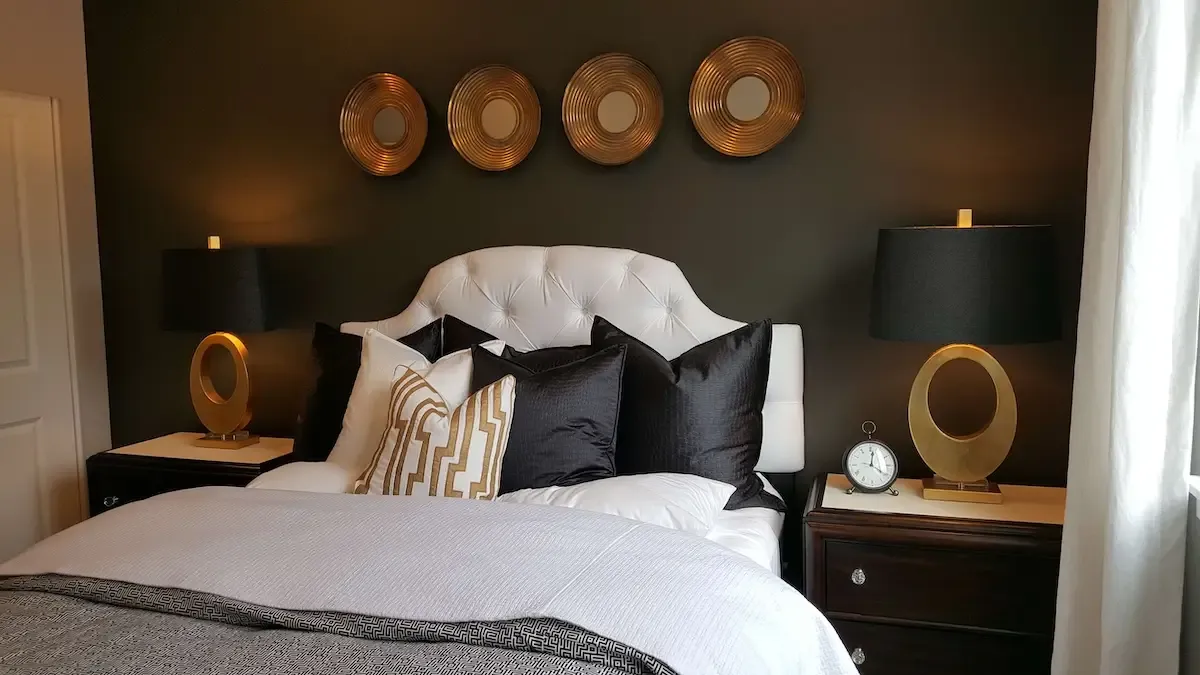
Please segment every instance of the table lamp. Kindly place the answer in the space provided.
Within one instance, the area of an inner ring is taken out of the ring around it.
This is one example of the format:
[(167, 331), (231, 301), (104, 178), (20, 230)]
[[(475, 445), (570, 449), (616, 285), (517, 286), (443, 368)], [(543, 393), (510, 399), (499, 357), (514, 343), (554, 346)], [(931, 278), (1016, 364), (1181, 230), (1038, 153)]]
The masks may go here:
[[(208, 248), (172, 249), (162, 251), (163, 323), (166, 330), (205, 332), (210, 334), (201, 341), (192, 356), (189, 377), (190, 393), (195, 412), (209, 433), (194, 440), (196, 446), (232, 449), (242, 448), (257, 443), (259, 438), (245, 430), (251, 418), (250, 399), (251, 393), (247, 349), (242, 340), (231, 332), (260, 332), (268, 329), (260, 261), (260, 250), (252, 248), (221, 249), (219, 237), (209, 237)], [(224, 348), (233, 360), (235, 383), (231, 395), (226, 399), (213, 386), (207, 355), (212, 348)]]
[[(978, 344), (1009, 344), (1051, 341), (1060, 337), (1054, 238), (1051, 226), (972, 226), (970, 210), (961, 210), (957, 226), (888, 228), (879, 230), (873, 284), (869, 334), (880, 339), (948, 343), (933, 353), (918, 372), (909, 396), (908, 414), (911, 437), (921, 458), (936, 474), (922, 483), (925, 499), (990, 503), (1002, 503), (1000, 488), (986, 478), (1000, 466), (1010, 451), (1017, 427), (1017, 404), (1012, 384), (1002, 365)], [(928, 398), (931, 381), (942, 366), (958, 358), (977, 362), (991, 377), (996, 393), (995, 411), (990, 422), (978, 432), (961, 436), (944, 432), (932, 418)]]

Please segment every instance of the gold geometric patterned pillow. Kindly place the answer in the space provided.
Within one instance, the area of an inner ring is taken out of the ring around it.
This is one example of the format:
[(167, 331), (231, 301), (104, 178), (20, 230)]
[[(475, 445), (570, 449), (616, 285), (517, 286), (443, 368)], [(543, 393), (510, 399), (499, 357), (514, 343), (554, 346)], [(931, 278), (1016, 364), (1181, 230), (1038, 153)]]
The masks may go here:
[(407, 368), (401, 368), (391, 388), (387, 426), (369, 463), (356, 483), (354, 492), (358, 494), (425, 495), (490, 500), (496, 496), (502, 463), (508, 440), (515, 394), (515, 379), (510, 375), (474, 393), (453, 411), (449, 411), (443, 398), (421, 375)]

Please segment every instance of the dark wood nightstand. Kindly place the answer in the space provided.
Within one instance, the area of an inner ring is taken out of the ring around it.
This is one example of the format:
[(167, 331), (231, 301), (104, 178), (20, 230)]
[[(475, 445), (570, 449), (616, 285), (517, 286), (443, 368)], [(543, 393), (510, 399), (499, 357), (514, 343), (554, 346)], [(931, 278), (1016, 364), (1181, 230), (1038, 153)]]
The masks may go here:
[(292, 461), (292, 439), (262, 438), (258, 444), (235, 450), (204, 448), (191, 445), (191, 440), (201, 435), (193, 433), (176, 433), (136, 444), (99, 453), (88, 458), (87, 466), (90, 512), (93, 516), (123, 504), (171, 491), (213, 485), (243, 487), (260, 474)]
[(1049, 672), (1065, 497), (1065, 489), (1001, 485), (1006, 502), (996, 505), (930, 501), (920, 497), (920, 480), (898, 480), (895, 486), (900, 496), (844, 493), (849, 483), (840, 475), (818, 476), (810, 495), (804, 518), (806, 597), (832, 621), (861, 673), (895, 675), (966, 672), (976, 675), (1030, 675)]

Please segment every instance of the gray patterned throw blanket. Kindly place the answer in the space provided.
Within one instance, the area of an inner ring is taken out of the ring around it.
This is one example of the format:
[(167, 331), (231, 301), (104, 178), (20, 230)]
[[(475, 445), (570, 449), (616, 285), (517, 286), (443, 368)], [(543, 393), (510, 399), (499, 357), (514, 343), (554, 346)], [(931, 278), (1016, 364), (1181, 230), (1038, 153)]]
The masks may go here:
[(78, 675), (109, 673), (192, 675), (217, 657), (221, 673), (393, 673), (401, 675), (493, 675), (514, 674), (577, 675), (674, 674), (663, 662), (611, 640), (555, 619), (521, 619), (508, 621), (448, 623), (358, 616), (331, 612), (297, 612), (257, 606), (202, 593), (83, 578), (49, 575), (11, 578), (0, 582), (0, 672)]
[(756, 564), (703, 538), (609, 516), (559, 508), (441, 499), (312, 494), (231, 488), (202, 488), (162, 496), (118, 508), (48, 539), (0, 567), (0, 673), (349, 673), (665, 675), (768, 673), (850, 675), (855, 670), (829, 624), (796, 592)]

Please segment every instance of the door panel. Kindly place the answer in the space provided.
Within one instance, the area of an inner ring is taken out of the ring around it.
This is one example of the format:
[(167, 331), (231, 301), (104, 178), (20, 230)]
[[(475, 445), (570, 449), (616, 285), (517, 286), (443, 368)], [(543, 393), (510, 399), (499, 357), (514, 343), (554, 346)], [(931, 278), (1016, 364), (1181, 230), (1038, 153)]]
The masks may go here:
[(0, 367), (14, 367), (28, 364), (29, 329), (25, 298), (27, 287), (24, 271), (22, 243), (25, 238), (21, 233), (22, 220), (19, 214), (16, 167), (17, 163), (14, 133), (15, 120), (10, 117), (0, 117), (0, 290), (0, 317), (6, 317), (0, 324)]
[(79, 461), (64, 268), (54, 107), (49, 98), (0, 93), (0, 515), (0, 560), (8, 558), (41, 538), (78, 521), (81, 515)]
[(19, 422), (0, 427), (0, 481), (0, 494), (5, 495), (4, 504), (13, 504), (15, 508), (0, 509), (0, 556), (0, 560), (5, 560), (18, 553), (29, 544), (41, 538), (46, 528), (41, 518), (42, 497), (37, 463), (39, 422), (35, 420)]

